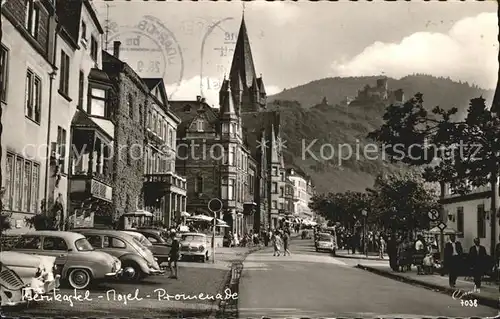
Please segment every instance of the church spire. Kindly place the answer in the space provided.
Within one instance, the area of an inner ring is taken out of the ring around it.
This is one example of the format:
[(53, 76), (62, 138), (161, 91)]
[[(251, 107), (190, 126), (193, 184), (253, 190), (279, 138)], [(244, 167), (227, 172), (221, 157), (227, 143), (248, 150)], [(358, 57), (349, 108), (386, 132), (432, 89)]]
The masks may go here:
[(237, 77), (241, 76), (242, 81), (245, 87), (242, 89), (245, 89), (251, 86), (252, 82), (256, 75), (251, 49), (244, 17), (243, 15), (235, 48), (231, 67), (229, 76), (229, 80), (232, 82), (237, 83), (238, 81)]

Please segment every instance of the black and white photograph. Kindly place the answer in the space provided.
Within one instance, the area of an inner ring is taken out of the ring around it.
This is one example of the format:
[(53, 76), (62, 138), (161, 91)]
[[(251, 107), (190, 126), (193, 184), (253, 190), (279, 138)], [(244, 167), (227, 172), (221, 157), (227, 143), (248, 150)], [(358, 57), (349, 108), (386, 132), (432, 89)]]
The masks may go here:
[(326, 318), (500, 318), (500, 5), (498, 1), (348, 1), (324, 1), (26, 0), (1, 0), (0, 39), (0, 319), (102, 318), (141, 319), (180, 318), (305, 319)]

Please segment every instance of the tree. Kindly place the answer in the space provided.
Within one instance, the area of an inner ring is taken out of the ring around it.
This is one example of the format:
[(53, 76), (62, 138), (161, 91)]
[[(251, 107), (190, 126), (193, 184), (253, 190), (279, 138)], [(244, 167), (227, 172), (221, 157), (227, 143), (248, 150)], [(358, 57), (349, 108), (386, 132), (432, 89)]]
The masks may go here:
[(428, 187), (422, 178), (412, 173), (401, 175), (377, 176), (373, 189), (369, 190), (372, 195), (371, 207), (368, 211), (374, 221), (378, 221), (384, 229), (394, 232), (401, 230), (409, 232), (428, 228), (429, 222), (427, 215), (430, 210), (438, 207), (438, 199), (433, 189)]

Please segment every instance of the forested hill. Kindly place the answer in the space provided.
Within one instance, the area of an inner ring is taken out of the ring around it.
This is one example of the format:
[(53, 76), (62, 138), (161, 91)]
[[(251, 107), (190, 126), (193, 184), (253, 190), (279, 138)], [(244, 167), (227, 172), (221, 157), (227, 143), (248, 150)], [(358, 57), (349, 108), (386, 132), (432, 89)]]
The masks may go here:
[[(346, 96), (355, 97), (366, 85), (375, 86), (378, 77), (353, 77), (349, 78), (329, 78), (312, 82), (298, 87), (289, 89), (269, 98), (269, 109), (280, 109), (283, 136), (286, 141), (286, 155), (287, 163), (292, 163), (311, 176), (319, 192), (354, 190), (362, 191), (371, 186), (377, 173), (407, 170), (404, 166), (389, 164), (379, 156), (376, 160), (364, 157), (363, 146), (371, 142), (366, 139), (366, 134), (382, 125), (382, 117), (388, 101), (373, 100), (361, 102), (355, 102), (348, 106), (345, 102)], [(457, 107), (463, 112), (471, 98), (482, 96), (490, 103), (494, 92), (444, 78), (438, 78), (426, 75), (411, 75), (398, 80), (388, 78), (388, 90), (404, 89), (406, 99), (419, 92), (423, 94), (425, 104), (430, 109), (437, 105), (444, 108)], [(340, 162), (338, 151), (343, 143), (351, 146), (343, 146), (345, 158), (348, 148), (352, 148), (353, 156)], [(327, 144), (323, 149), (323, 157), (321, 157), (321, 146)], [(312, 150), (313, 156), (305, 150)], [(332, 148), (336, 154), (331, 155)], [(357, 153), (356, 148), (361, 149)]]

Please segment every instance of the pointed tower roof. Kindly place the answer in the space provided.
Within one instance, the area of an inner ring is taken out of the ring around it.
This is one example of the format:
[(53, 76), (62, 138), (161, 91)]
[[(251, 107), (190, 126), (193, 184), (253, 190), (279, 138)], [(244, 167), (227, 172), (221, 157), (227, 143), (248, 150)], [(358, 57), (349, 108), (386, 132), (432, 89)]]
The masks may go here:
[(259, 79), (258, 77), (257, 81), (258, 87), (261, 94), (265, 94), (266, 93), (265, 88), (263, 81), (262, 74), (261, 74)]
[(271, 146), (270, 144), (271, 150), (271, 163), (280, 163), (280, 161), (278, 153), (278, 146), (277, 142), (274, 128), (274, 124), (272, 124), (271, 127)]
[(230, 85), (227, 85), (226, 95), (223, 102), (220, 106), (220, 114), (222, 117), (226, 115), (236, 115), (233, 97), (231, 90)]
[(246, 27), (244, 16), (243, 15), (235, 48), (229, 77), (231, 81), (237, 82), (236, 77), (241, 76), (243, 82), (246, 87), (250, 87), (254, 78), (256, 77), (256, 74), (249, 40)]

